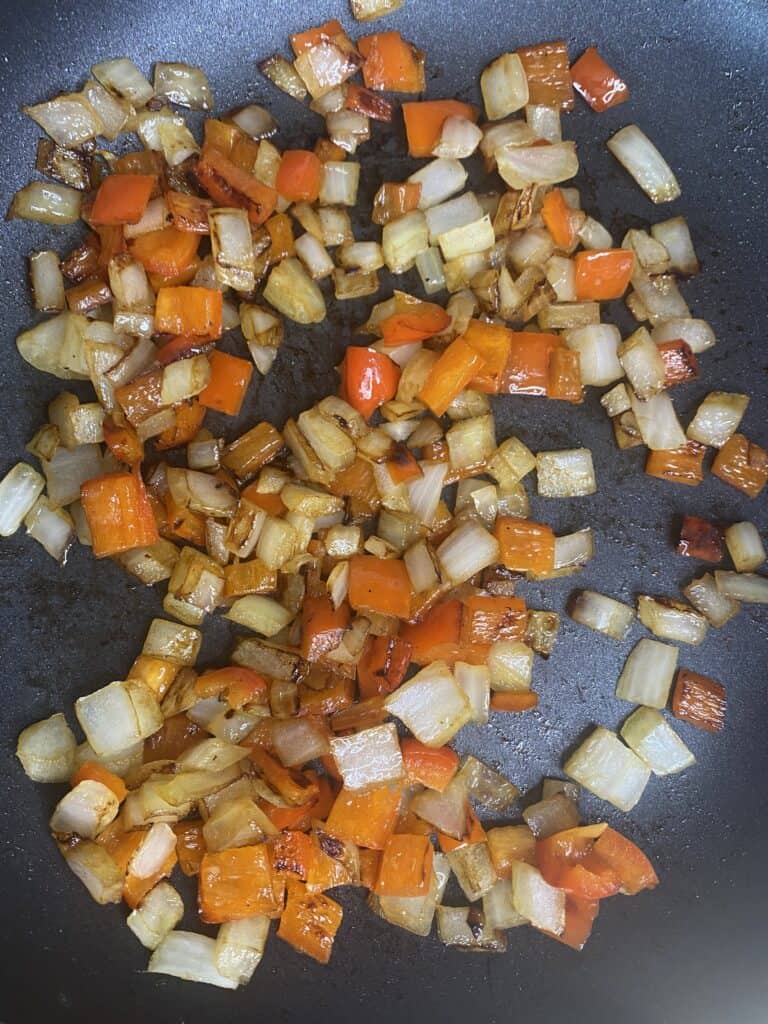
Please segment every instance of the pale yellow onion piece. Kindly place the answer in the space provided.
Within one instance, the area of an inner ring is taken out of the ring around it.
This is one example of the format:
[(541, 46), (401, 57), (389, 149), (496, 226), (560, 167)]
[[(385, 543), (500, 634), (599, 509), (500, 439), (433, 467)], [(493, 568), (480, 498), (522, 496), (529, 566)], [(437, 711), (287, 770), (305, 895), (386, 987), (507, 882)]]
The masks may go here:
[(184, 910), (183, 902), (177, 891), (166, 881), (161, 881), (143, 898), (137, 908), (130, 913), (126, 921), (127, 925), (145, 947), (153, 951), (171, 930), (173, 930), (182, 918)]
[(386, 698), (385, 705), (390, 713), (399, 718), (421, 742), (434, 747), (444, 745), (470, 719), (472, 712), (468, 700), (456, 683), (450, 670), (444, 662), (435, 662), (420, 672)]
[(17, 218), (31, 220), (53, 225), (73, 224), (79, 219), (82, 200), (82, 193), (70, 187), (47, 182), (34, 181), (15, 193), (7, 214), (7, 219)]
[(679, 652), (676, 647), (643, 637), (638, 643), (628, 657), (616, 686), (616, 697), (627, 701), (651, 707), (662, 708), (666, 706), (673, 679), (678, 663)]
[(641, 706), (625, 722), (621, 729), (621, 735), (627, 744), (648, 766), (655, 775), (666, 775), (679, 772), (694, 764), (696, 759), (690, 750), (658, 711)]
[(293, 257), (284, 260), (271, 271), (263, 294), (265, 299), (281, 313), (290, 319), (302, 324), (319, 323), (325, 319), (326, 309), (324, 298), (318, 287), (307, 274), (300, 262)]
[(491, 121), (500, 119), (523, 108), (528, 103), (529, 97), (528, 81), (522, 62), (517, 53), (506, 53), (495, 60), (482, 72), (480, 80), (482, 94), (487, 119)]
[[(622, 811), (630, 811), (638, 802), (650, 777), (651, 771), (615, 734), (602, 727), (597, 727), (565, 762), (564, 771), (594, 795), (611, 803)], [(519, 906), (520, 913), (526, 913)]]
[(186, 980), (204, 983), (227, 989), (236, 989), (239, 983), (219, 972), (216, 960), (216, 943), (214, 939), (195, 933), (172, 930), (161, 942), (154, 952), (147, 969), (148, 973), (156, 973), (169, 975)]
[(330, 742), (330, 752), (343, 779), (345, 788), (352, 790), (360, 789), (401, 778), (404, 772), (403, 763), (396, 727), (391, 722), (366, 729), (348, 736), (332, 738)]
[(63, 715), (59, 713), (29, 726), (19, 734), (16, 753), (27, 776), (36, 782), (49, 783), (61, 783), (70, 781), (74, 771), (76, 743), (75, 738)]

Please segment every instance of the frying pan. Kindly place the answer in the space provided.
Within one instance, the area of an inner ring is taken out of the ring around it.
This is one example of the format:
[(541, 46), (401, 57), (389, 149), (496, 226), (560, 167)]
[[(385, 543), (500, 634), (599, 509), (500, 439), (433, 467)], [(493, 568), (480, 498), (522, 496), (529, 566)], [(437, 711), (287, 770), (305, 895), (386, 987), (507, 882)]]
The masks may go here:
[[(153, 616), (161, 613), (160, 599), (110, 563), (95, 564), (85, 549), (75, 550), (61, 571), (34, 542), (18, 534), (0, 549), (0, 637), (3, 671), (0, 813), (3, 967), (0, 1020), (12, 1024), (36, 1021), (187, 1024), (208, 1019), (334, 1022), (527, 1020), (681, 1024), (757, 1024), (766, 1020), (764, 881), (768, 834), (765, 658), (766, 616), (754, 605), (698, 647), (681, 650), (681, 664), (721, 679), (728, 689), (728, 725), (719, 737), (678, 725), (699, 763), (681, 775), (653, 781), (629, 817), (586, 795), (582, 807), (587, 820), (607, 819), (648, 851), (662, 880), (656, 891), (606, 903), (587, 949), (580, 955), (527, 928), (511, 931), (506, 956), (467, 956), (391, 927), (368, 912), (359, 891), (341, 891), (345, 915), (330, 968), (324, 969), (273, 937), (251, 985), (235, 994), (143, 973), (148, 955), (124, 925), (122, 907), (97, 908), (63, 864), (45, 828), (56, 793), (26, 781), (13, 755), (17, 733), (28, 723), (70, 706), (76, 697), (125, 674)], [(702, 357), (703, 379), (676, 390), (675, 403), (684, 424), (709, 389), (744, 391), (754, 396), (742, 428), (755, 441), (766, 446), (765, 228), (768, 8), (762, 0), (626, 0), (583, 3), (406, 0), (404, 9), (376, 25), (398, 30), (427, 51), (428, 96), (478, 100), (478, 72), (502, 50), (564, 36), (574, 56), (594, 42), (630, 83), (631, 103), (597, 117), (582, 104), (564, 122), (567, 136), (578, 140), (583, 169), (577, 180), (587, 210), (607, 223), (618, 243), (627, 227), (684, 212), (703, 262), (703, 274), (683, 287), (690, 306), (714, 325), (719, 346)], [(250, 100), (269, 104), (284, 128), (279, 144), (305, 142), (316, 118), (261, 80), (254, 62), (286, 46), (288, 33), (335, 16), (360, 35), (341, 0), (186, 3), (30, 0), (4, 7), (0, 20), (3, 203), (30, 178), (38, 129), (18, 113), (21, 103), (39, 101), (76, 85), (95, 61), (128, 54), (146, 71), (155, 59), (185, 60), (209, 71), (219, 111)], [(596, 496), (563, 502), (533, 498), (533, 512), (562, 532), (592, 525), (598, 554), (581, 576), (524, 588), (530, 605), (562, 611), (576, 586), (596, 589), (630, 602), (638, 592), (672, 596), (701, 567), (673, 553), (674, 533), (684, 512), (766, 526), (766, 502), (749, 501), (711, 476), (693, 490), (644, 477), (642, 449), (619, 453), (594, 391), (582, 407), (509, 396), (496, 403), (500, 438), (514, 431), (534, 450), (584, 445), (594, 452), (599, 485)], [(541, 707), (526, 716), (495, 716), (489, 728), (464, 728), (456, 746), (486, 759), (531, 794), (543, 775), (558, 774), (563, 757), (595, 722), (616, 728), (630, 709), (612, 696), (617, 675), (641, 628), (620, 644), (583, 629), (564, 617), (555, 652), (535, 669)], [(21, 364), (12, 340), (33, 315), (23, 286), (26, 252), (52, 246), (65, 253), (73, 237), (42, 226), (13, 221), (0, 231), (2, 282), (0, 368), (1, 474), (17, 461), (61, 383)], [(221, 425), (231, 437), (262, 417), (280, 423), (335, 387), (333, 368), (368, 304), (337, 305), (326, 324), (308, 329), (292, 326), (272, 374), (252, 393), (240, 420)], [(643, 126), (679, 174), (684, 196), (672, 206), (656, 210), (605, 151), (604, 139), (632, 120)], [(400, 131), (377, 127), (363, 154), (366, 199), (382, 180), (401, 180), (410, 169)], [(232, 625), (214, 617), (206, 626), (202, 663), (221, 664), (232, 643)], [(631, 324), (617, 307), (615, 315), (624, 332)]]

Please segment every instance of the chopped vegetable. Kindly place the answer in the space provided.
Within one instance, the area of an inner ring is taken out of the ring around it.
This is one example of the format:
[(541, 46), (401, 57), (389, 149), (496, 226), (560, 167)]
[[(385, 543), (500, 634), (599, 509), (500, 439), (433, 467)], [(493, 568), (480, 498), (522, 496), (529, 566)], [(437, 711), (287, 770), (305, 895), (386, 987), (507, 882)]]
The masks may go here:
[(629, 99), (629, 93), (627, 85), (603, 59), (595, 47), (588, 47), (582, 55), (570, 68), (574, 88), (596, 112), (602, 112)]

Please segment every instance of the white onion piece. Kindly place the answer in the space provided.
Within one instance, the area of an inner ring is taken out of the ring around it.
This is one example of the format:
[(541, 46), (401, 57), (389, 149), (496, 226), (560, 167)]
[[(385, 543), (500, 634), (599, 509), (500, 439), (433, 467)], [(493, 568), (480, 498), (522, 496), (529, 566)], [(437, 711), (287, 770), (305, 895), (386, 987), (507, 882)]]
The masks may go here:
[(157, 124), (157, 137), (160, 149), (169, 166), (176, 167), (193, 155), (199, 153), (200, 149), (193, 135), (182, 118), (160, 119)]
[(639, 299), (642, 309), (642, 315), (638, 314), (637, 319), (648, 319), (654, 326), (667, 320), (690, 318), (690, 310), (677, 285), (675, 278), (671, 275), (660, 275), (651, 279), (639, 268), (635, 268), (632, 278), (633, 296), (635, 300)]
[(371, 21), (397, 10), (403, 5), (404, 0), (350, 0), (350, 5), (354, 18), (359, 21)]
[(168, 63), (156, 62), (154, 72), (154, 92), (157, 97), (190, 109), (207, 111), (213, 108), (213, 95), (205, 72), (200, 68), (181, 63)]
[(542, 228), (530, 228), (525, 231), (514, 232), (507, 244), (507, 256), (508, 260), (516, 272), (520, 273), (527, 268), (539, 267), (545, 264), (554, 251), (554, 244), (548, 232)]
[(523, 810), (522, 815), (525, 822), (538, 840), (545, 839), (558, 832), (577, 827), (580, 821), (577, 805), (561, 792), (548, 796), (544, 796), (542, 800), (530, 805)]
[(122, 778), (126, 778), (133, 772), (138, 770), (142, 764), (143, 748), (143, 742), (139, 741), (124, 750), (115, 752), (109, 755), (97, 755), (88, 742), (84, 742), (77, 747), (75, 753), (75, 770), (90, 761), (96, 761), (108, 770)]
[(195, 665), (202, 641), (202, 633), (197, 629), (156, 617), (151, 623), (141, 652), (151, 657), (159, 657), (169, 659), (183, 666), (189, 667)]
[(478, 572), (499, 560), (499, 541), (478, 523), (468, 522), (458, 526), (441, 544), (435, 552), (443, 577), (454, 585), (464, 582)]
[(216, 960), (216, 941), (206, 936), (189, 932), (173, 930), (166, 936), (155, 950), (147, 968), (147, 972), (170, 975), (181, 979), (209, 984), (228, 989), (236, 989), (239, 983), (219, 972)]
[(457, 661), (454, 666), (454, 676), (457, 684), (464, 693), (471, 707), (471, 716), (469, 720), (481, 724), (487, 724), (489, 715), (491, 681), (490, 683), (490, 672), (487, 665), (476, 666)]
[(647, 330), (641, 327), (619, 345), (618, 357), (637, 398), (645, 402), (661, 391), (665, 385), (665, 365), (656, 345), (652, 340)]
[(459, 846), (447, 853), (448, 862), (465, 896), (473, 902), (482, 898), (498, 881), (498, 876), (492, 862), (487, 842), (478, 842)]
[(687, 585), (682, 591), (693, 607), (703, 614), (710, 624), (715, 627), (721, 627), (740, 611), (740, 604), (719, 590), (712, 575), (707, 573)]
[(310, 717), (294, 719), (276, 720), (272, 722), (271, 740), (278, 758), (287, 767), (300, 766), (310, 761), (327, 755), (330, 749), (327, 733), (321, 726)]
[(450, 230), (466, 226), (483, 218), (483, 211), (474, 192), (467, 192), (462, 195), (430, 207), (426, 210), (425, 215), (430, 237), (430, 241), (433, 245), (437, 243), (439, 236)]
[(16, 192), (6, 215), (7, 219), (19, 218), (54, 225), (74, 224), (80, 217), (82, 193), (76, 189), (48, 182), (34, 181)]
[(240, 779), (225, 789), (213, 794), (205, 799), (210, 814), (202, 829), (204, 842), (207, 849), (212, 852), (252, 845), (263, 841), (266, 836), (277, 834), (277, 830), (271, 823), (266, 815), (253, 800), (250, 782), (246, 783), (245, 792), (238, 797), (235, 791)]
[(714, 332), (709, 324), (705, 320), (690, 318), (669, 318), (653, 327), (651, 334), (652, 340), (658, 344), (669, 341), (683, 340), (689, 345), (694, 354), (699, 354), (714, 346), (716, 342)]
[(38, 499), (45, 486), (45, 480), (37, 471), (27, 464), (19, 462), (11, 469), (0, 482), (0, 536), (6, 537), (15, 533)]
[(624, 377), (624, 368), (618, 358), (617, 351), (623, 337), (612, 324), (592, 324), (592, 325), (565, 332), (565, 344), (579, 353), (579, 364), (582, 375), (582, 383), (589, 386), (602, 387)]
[(265, 299), (280, 312), (293, 321), (303, 324), (318, 323), (325, 319), (326, 311), (325, 300), (316, 283), (308, 276), (301, 263), (296, 258), (289, 258), (284, 260), (272, 270), (263, 293)]
[(466, 170), (458, 160), (438, 158), (430, 162), (408, 177), (408, 182), (421, 185), (421, 192), (417, 208), (422, 211), (442, 203), (465, 186), (468, 175)]
[(625, 384), (619, 383), (613, 388), (601, 396), (600, 403), (605, 410), (608, 416), (612, 418), (630, 410), (631, 404), (628, 390)]
[(483, 253), (492, 247), (495, 241), (495, 233), (489, 216), (485, 215), (479, 219), (461, 227), (453, 228), (441, 234), (437, 240), (444, 260), (448, 261), (462, 258), (478, 253)]
[(678, 419), (668, 393), (663, 391), (644, 402), (639, 400), (631, 389), (629, 393), (631, 405), (643, 442), (652, 450), (671, 450), (685, 446), (686, 438)]
[(161, 881), (142, 899), (138, 907), (129, 914), (126, 923), (142, 944), (151, 951), (155, 949), (169, 932), (173, 930), (182, 918), (184, 910), (183, 901), (172, 885), (165, 881)]
[(93, 66), (92, 71), (95, 78), (117, 99), (127, 101), (134, 106), (139, 107), (145, 106), (153, 96), (154, 92), (149, 82), (129, 58), (117, 58), (102, 62)]
[(385, 263), (393, 273), (402, 273), (411, 268), (417, 256), (429, 248), (429, 232), (424, 214), (415, 210), (385, 225), (382, 232), (382, 252)]
[(766, 559), (766, 551), (759, 532), (752, 522), (740, 522), (727, 527), (725, 531), (725, 541), (735, 567), (738, 573), (749, 573), (761, 566)]
[(674, 200), (680, 196), (681, 190), (675, 175), (656, 147), (637, 125), (631, 124), (622, 129), (609, 139), (606, 144), (608, 148), (653, 202), (657, 204)]
[(389, 712), (401, 720), (417, 739), (429, 746), (443, 746), (470, 718), (472, 713), (467, 699), (456, 683), (451, 671), (445, 662), (438, 661), (423, 669), (386, 698), (385, 706)]
[(658, 637), (675, 641), (698, 645), (706, 638), (707, 623), (705, 618), (693, 609), (677, 601), (666, 599), (661, 601), (641, 594), (638, 598), (638, 617), (643, 624)]
[(100, 134), (105, 126), (83, 94), (72, 93), (58, 96), (52, 100), (31, 106), (22, 107), (23, 111), (39, 125), (60, 147), (71, 148), (79, 146)]
[(390, 722), (347, 736), (330, 739), (330, 751), (343, 780), (345, 789), (356, 790), (402, 778), (404, 772), (402, 755), (400, 749), (396, 727)]
[(160, 871), (170, 855), (176, 849), (176, 835), (167, 823), (154, 823), (144, 835), (141, 842), (131, 857), (128, 866), (128, 874), (137, 878), (148, 878)]
[[(554, 290), (558, 303), (574, 303), (577, 298), (576, 288), (575, 265), (574, 261), (567, 257), (559, 255), (552, 255), (546, 262), (544, 267), (547, 280)], [(584, 361), (582, 357), (581, 361), (582, 371), (582, 383), (590, 383), (584, 379)], [(500, 291), (501, 289), (501, 276), (500, 278)], [(577, 333), (573, 331), (567, 333)], [(568, 343), (570, 347), (574, 347)]]
[(594, 555), (594, 536), (591, 528), (586, 528), (571, 534), (556, 537), (555, 542), (554, 569), (559, 570), (580, 568), (588, 563)]
[(87, 779), (80, 782), (61, 799), (55, 808), (49, 824), (52, 831), (63, 835), (75, 834), (87, 839), (93, 839), (116, 818), (119, 808), (119, 802), (112, 790), (102, 783), (91, 779)]
[(445, 479), (449, 470), (448, 463), (423, 461), (419, 463), (423, 475), (407, 483), (408, 503), (413, 514), (417, 516), (424, 526), (430, 527), (433, 525), (438, 506), (440, 502)]
[(40, 497), (24, 521), (28, 535), (41, 544), (48, 554), (61, 564), (65, 563), (67, 552), (74, 538), (74, 524), (71, 517), (65, 510), (55, 507), (47, 499)]
[(425, 292), (428, 296), (444, 290), (446, 286), (444, 267), (439, 248), (435, 246), (431, 247), (418, 254), (415, 260), (415, 265), (420, 277)]
[(119, 903), (122, 899), (124, 883), (124, 874), (116, 862), (103, 846), (95, 842), (86, 840), (62, 850), (65, 861), (77, 878), (81, 881), (95, 901), (100, 904)]
[(330, 275), (334, 269), (334, 263), (323, 244), (307, 232), (294, 241), (296, 254), (304, 265), (311, 278), (315, 280), (320, 280)]
[(247, 984), (261, 961), (270, 927), (270, 918), (264, 915), (254, 916), (224, 923), (219, 929), (216, 940), (215, 959), (218, 970), (224, 975), (240, 985)]
[(692, 275), (698, 273), (699, 265), (687, 223), (683, 217), (676, 217), (651, 226), (651, 233), (654, 239), (663, 245), (669, 255), (671, 263), (671, 269), (686, 275)]
[(29, 260), (30, 280), (35, 308), (40, 311), (47, 312), (61, 312), (66, 306), (63, 277), (60, 267), (58, 255), (52, 250), (31, 253)]
[(442, 792), (427, 788), (415, 794), (409, 808), (421, 819), (434, 826), (437, 830), (460, 840), (464, 838), (467, 832), (469, 803), (466, 787), (454, 778)]
[(513, 887), (511, 878), (505, 878), (497, 881), (494, 885), (483, 897), (483, 914), (487, 928), (504, 930), (526, 924), (528, 920), (515, 909), (513, 897)]
[(562, 142), (546, 146), (534, 146), (514, 147), (508, 145), (496, 151), (496, 157), (499, 173), (505, 182), (513, 189), (523, 189), (533, 184), (556, 184), (574, 177), (578, 173), (579, 165), (574, 142)]
[(484, 156), (488, 170), (492, 170), (495, 166), (497, 152), (504, 147), (511, 146), (528, 146), (536, 141), (537, 135), (530, 126), (520, 119), (510, 119), (505, 121), (484, 124), (482, 128), (483, 138), (480, 144), (480, 149)]
[(588, 216), (578, 232), (578, 237), (583, 246), (587, 250), (598, 250), (609, 249), (613, 247), (613, 239), (611, 234), (604, 226), (594, 219)]
[(498, 120), (521, 109), (528, 103), (529, 95), (528, 81), (520, 56), (516, 53), (506, 53), (494, 60), (481, 74), (480, 82), (486, 116), (489, 121)]
[(702, 444), (720, 449), (737, 430), (749, 404), (749, 396), (743, 394), (714, 391), (707, 395), (699, 406), (693, 419), (686, 430), (687, 437)]
[(16, 753), (27, 776), (35, 782), (48, 783), (61, 783), (69, 781), (74, 771), (76, 743), (75, 738), (63, 715), (59, 713), (29, 726), (20, 733), (17, 743)]
[(41, 463), (46, 480), (48, 497), (52, 504), (62, 506), (68, 505), (80, 498), (80, 486), (86, 481), (99, 476), (104, 472), (101, 450), (97, 444), (86, 444), (70, 450), (60, 446), (51, 460)]
[(654, 640), (643, 638), (638, 643), (628, 657), (616, 686), (616, 697), (634, 703), (656, 708), (662, 708), (666, 706), (675, 671), (677, 667), (679, 652), (677, 648)]
[(621, 248), (633, 250), (636, 258), (636, 263), (646, 274), (659, 274), (668, 272), (671, 268), (671, 263), (669, 253), (663, 244), (650, 236), (646, 231), (631, 228), (626, 234), (621, 244)]
[(491, 645), (487, 660), (487, 666), (489, 670), (491, 690), (498, 691), (527, 692), (530, 688), (532, 679), (534, 651), (521, 641), (499, 640)]
[(458, 421), (446, 431), (445, 439), (448, 446), (450, 466), (455, 470), (467, 470), (484, 466), (496, 448), (495, 423), (493, 415), (489, 414), (470, 417)]
[(585, 590), (579, 593), (569, 610), (570, 617), (581, 624), (619, 640), (625, 637), (635, 616), (634, 609), (623, 603), (593, 591)]
[(419, 594), (428, 592), (439, 585), (439, 578), (432, 555), (425, 541), (421, 540), (405, 551), (403, 557), (411, 582), (414, 593)]
[(732, 599), (749, 603), (756, 603), (763, 604), (768, 603), (768, 577), (750, 573), (731, 572), (716, 570), (714, 574), (717, 588), (720, 593)]
[(370, 120), (366, 115), (349, 109), (343, 109), (329, 113), (326, 116), (326, 125), (330, 141), (351, 155), (356, 153), (358, 145), (370, 139)]
[(513, 909), (533, 926), (558, 935), (564, 931), (566, 918), (565, 894), (562, 890), (549, 886), (537, 868), (523, 862), (515, 861), (512, 865), (512, 897)]
[(199, 355), (173, 362), (163, 368), (160, 399), (164, 405), (176, 405), (196, 396), (208, 386), (211, 374), (211, 365), (206, 355)]
[(556, 498), (593, 495), (597, 489), (591, 450), (583, 448), (558, 451), (539, 452), (536, 458), (538, 495), (546, 497)]
[(495, 812), (506, 812), (519, 795), (519, 789), (506, 778), (470, 754), (464, 760), (461, 768), (456, 777), (456, 781), (465, 786), (470, 797), (483, 806)]
[(185, 751), (178, 757), (176, 762), (179, 768), (184, 771), (223, 771), (237, 763), (248, 755), (248, 748), (238, 746), (214, 737), (209, 739), (205, 739)]
[[(360, 164), (353, 162), (327, 161), (322, 166), (319, 201), (322, 206), (345, 206), (352, 207), (356, 205), (360, 173)], [(326, 239), (326, 244), (330, 244)]]
[(211, 209), (208, 214), (208, 219), (216, 278), (221, 284), (242, 291), (252, 291), (254, 286), (255, 255), (250, 226), (246, 211), (238, 209), (222, 209)]
[(627, 744), (648, 766), (654, 774), (663, 776), (681, 771), (695, 763), (695, 756), (658, 711), (643, 706), (632, 713), (621, 728), (621, 736)]
[(277, 124), (270, 113), (265, 108), (255, 104), (250, 104), (231, 114), (231, 121), (248, 135), (257, 140), (270, 137), (277, 132)]
[(615, 734), (602, 727), (597, 727), (569, 758), (564, 765), (565, 772), (577, 781), (586, 789), (624, 811), (630, 811), (638, 802), (650, 777), (651, 771), (636, 754), (625, 746)]
[(115, 140), (123, 130), (129, 117), (133, 115), (133, 108), (128, 102), (116, 99), (100, 82), (90, 78), (83, 87), (82, 94), (95, 112), (103, 126), (100, 134), (110, 141)]
[(433, 155), (438, 158), (453, 159), (463, 159), (472, 155), (477, 148), (483, 136), (481, 129), (468, 119), (458, 116), (451, 116), (446, 119), (443, 124), (439, 141), (433, 149)]
[(340, 263), (343, 267), (370, 273), (381, 268), (384, 264), (381, 246), (376, 242), (354, 242), (342, 245), (337, 255)]
[[(467, 906), (459, 907), (449, 907), (440, 905), (436, 908), (438, 936), (446, 947), (478, 952), (506, 952), (507, 946), (506, 936), (500, 931), (493, 928), (486, 922), (484, 913), (480, 913), (476, 908)], [(449, 852), (448, 859), (452, 858)], [(458, 848), (454, 853), (459, 853)]]
[(562, 142), (562, 133), (560, 111), (555, 107), (540, 105), (528, 104), (525, 109), (525, 114), (527, 122), (538, 138), (544, 139), (552, 143)]
[(140, 740), (145, 739), (161, 727), (163, 718), (156, 700), (154, 710), (147, 699), (144, 703), (141, 715), (137, 714), (137, 707), (128, 682), (114, 682), (75, 701), (75, 713), (88, 741), (99, 756), (107, 755), (124, 750)]

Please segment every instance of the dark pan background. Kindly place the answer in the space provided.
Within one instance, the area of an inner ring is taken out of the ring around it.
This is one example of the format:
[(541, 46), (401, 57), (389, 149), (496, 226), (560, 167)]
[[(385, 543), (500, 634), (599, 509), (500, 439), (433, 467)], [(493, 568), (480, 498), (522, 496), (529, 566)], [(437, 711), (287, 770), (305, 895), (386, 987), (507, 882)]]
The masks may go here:
[[(125, 674), (161, 601), (109, 562), (96, 565), (86, 550), (74, 550), (63, 570), (21, 532), (0, 548), (0, 621), (2, 710), (0, 844), (2, 971), (0, 1019), (7, 1024), (35, 1021), (188, 1024), (203, 1021), (407, 1021), (620, 1020), (625, 1024), (759, 1024), (766, 1020), (765, 919), (766, 807), (766, 613), (754, 605), (699, 647), (681, 650), (681, 664), (723, 680), (728, 690), (728, 727), (719, 738), (679, 724), (699, 763), (683, 775), (654, 780), (630, 817), (588, 796), (582, 803), (588, 820), (605, 817), (647, 850), (662, 882), (655, 892), (607, 901), (586, 951), (580, 955), (526, 928), (512, 931), (505, 956), (466, 956), (391, 927), (369, 914), (358, 890), (341, 892), (345, 915), (330, 968), (323, 969), (273, 937), (251, 986), (235, 994), (142, 973), (149, 956), (124, 925), (123, 907), (98, 908), (66, 869), (47, 835), (46, 821), (57, 794), (28, 782), (13, 755), (16, 735), (28, 723), (70, 706), (74, 698)], [(575, 56), (593, 42), (630, 83), (632, 102), (598, 117), (581, 104), (564, 122), (567, 136), (578, 140), (583, 169), (578, 180), (586, 209), (612, 227), (617, 245), (627, 227), (682, 213), (688, 218), (703, 266), (702, 276), (683, 286), (693, 312), (713, 322), (719, 346), (702, 357), (703, 377), (673, 396), (684, 424), (710, 388), (748, 392), (753, 396), (742, 429), (766, 446), (766, 96), (768, 7), (763, 0), (628, 0), (581, 3), (406, 0), (405, 8), (372, 29), (398, 29), (428, 52), (429, 96), (477, 99), (478, 72), (498, 53), (522, 44), (565, 36)], [(209, 74), (220, 111), (249, 100), (269, 103), (286, 129), (279, 144), (299, 141), (320, 122), (260, 79), (255, 61), (287, 46), (288, 33), (335, 16), (352, 25), (343, 0), (186, 3), (28, 1), (4, 5), (0, 20), (0, 176), (3, 205), (30, 176), (38, 130), (17, 108), (78, 86), (96, 60), (128, 54), (147, 72), (155, 58), (203, 64)], [(702, 567), (673, 553), (674, 536), (684, 511), (729, 521), (751, 518), (766, 527), (766, 500), (750, 501), (712, 477), (693, 490), (644, 477), (642, 449), (619, 453), (594, 391), (581, 408), (520, 397), (497, 402), (500, 438), (514, 431), (535, 450), (585, 444), (593, 450), (600, 487), (595, 497), (557, 502), (533, 497), (532, 514), (564, 532), (591, 524), (597, 535), (597, 556), (581, 576), (523, 589), (531, 605), (562, 610), (574, 588), (587, 586), (629, 601), (639, 592), (671, 596)], [(494, 716), (488, 729), (465, 728), (457, 743), (502, 769), (524, 790), (532, 790), (594, 722), (616, 728), (631, 709), (612, 695), (623, 660), (644, 631), (637, 623), (625, 643), (615, 643), (564, 619), (554, 655), (535, 667), (540, 709), (526, 716)], [(33, 247), (66, 250), (75, 233), (14, 221), (0, 231), (0, 412), (3, 436), (0, 474), (16, 462), (62, 383), (29, 370), (15, 352), (14, 337), (31, 319), (23, 258)], [(334, 387), (333, 367), (368, 305), (358, 301), (334, 312), (325, 326), (290, 330), (273, 374), (252, 392), (239, 422), (222, 424), (230, 437), (261, 417), (281, 422)], [(632, 120), (645, 128), (679, 174), (684, 196), (673, 205), (655, 209), (602, 147), (606, 138)], [(364, 196), (410, 172), (401, 136), (376, 125), (373, 142), (363, 148)], [(204, 663), (221, 663), (232, 643), (232, 627), (218, 617), (205, 625)], [(631, 325), (622, 309), (615, 314), (624, 331)]]

